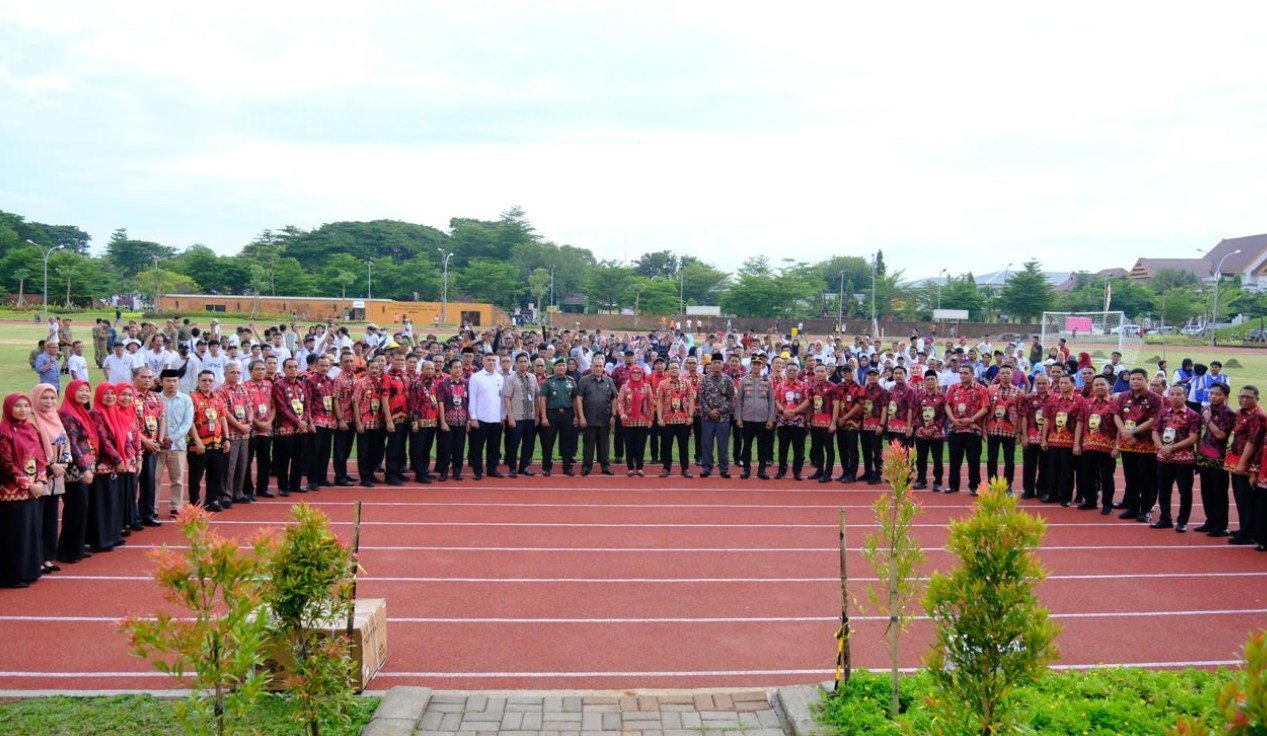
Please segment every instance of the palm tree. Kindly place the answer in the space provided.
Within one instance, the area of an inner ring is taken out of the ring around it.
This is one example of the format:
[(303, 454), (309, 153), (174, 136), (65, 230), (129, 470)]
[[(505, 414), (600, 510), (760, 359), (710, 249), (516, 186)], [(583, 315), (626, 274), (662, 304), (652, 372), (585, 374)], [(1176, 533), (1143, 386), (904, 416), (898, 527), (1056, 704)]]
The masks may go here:
[(13, 273), (13, 277), (19, 279), (19, 293), (17, 301), (17, 306), (22, 306), (25, 304), (24, 293), (24, 281), (31, 276), (30, 271), (24, 268), (20, 268)]

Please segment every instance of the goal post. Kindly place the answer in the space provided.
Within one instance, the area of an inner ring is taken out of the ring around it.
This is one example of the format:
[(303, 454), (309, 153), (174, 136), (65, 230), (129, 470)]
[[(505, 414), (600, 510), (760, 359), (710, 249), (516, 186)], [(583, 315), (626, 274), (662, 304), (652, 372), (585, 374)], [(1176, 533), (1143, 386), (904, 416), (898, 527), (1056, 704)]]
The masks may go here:
[(1135, 361), (1142, 342), (1138, 326), (1128, 323), (1123, 311), (1097, 311), (1093, 312), (1043, 312), (1040, 339), (1045, 349), (1056, 346), (1062, 337), (1066, 340), (1072, 354), (1089, 352), (1097, 368), (1109, 359), (1111, 352), (1116, 351), (1122, 353), (1124, 362), (1131, 365)]

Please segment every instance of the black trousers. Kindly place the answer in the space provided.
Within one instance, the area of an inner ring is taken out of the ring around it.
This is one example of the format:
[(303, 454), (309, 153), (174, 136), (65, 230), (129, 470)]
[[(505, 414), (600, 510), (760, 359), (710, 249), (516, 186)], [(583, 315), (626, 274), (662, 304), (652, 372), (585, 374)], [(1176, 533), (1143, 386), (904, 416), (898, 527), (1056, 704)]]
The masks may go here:
[(1254, 502), (1253, 495), (1259, 492), (1250, 475), (1231, 474), (1231, 482), (1234, 499), (1238, 515), (1238, 528), (1237, 537), (1246, 538), (1252, 538)]
[(464, 463), (465, 454), (464, 450), (467, 437), (467, 425), (463, 424), (450, 425), (449, 431), (439, 431), (436, 465), (436, 473), (460, 473)]
[(306, 456), (308, 460), (307, 476), (310, 487), (325, 486), (330, 486), (328, 471), (333, 448), (334, 429), (325, 427), (316, 427), (314, 433), (307, 436), (308, 440)]
[(661, 439), (661, 433), (654, 425), (649, 428), (648, 437), (648, 444), (649, 462), (653, 464), (660, 461), (662, 444)]
[(40, 521), (40, 538), (41, 562), (51, 562), (56, 558), (58, 539), (58, 525), (59, 515), (58, 511), (62, 494), (54, 495), (50, 494), (43, 496), (39, 499)]
[(806, 428), (802, 426), (794, 426), (786, 425), (777, 427), (779, 460), (778, 464), (779, 472), (784, 474), (788, 469), (788, 461), (789, 449), (792, 454), (792, 472), (797, 476), (803, 471), (805, 456), (805, 446)]
[(949, 445), (950, 463), (948, 483), (948, 490), (953, 491), (959, 490), (960, 482), (960, 470), (966, 458), (968, 466), (967, 472), (969, 488), (975, 491), (980, 485), (981, 436), (975, 433), (963, 432), (956, 432), (949, 435)]
[(303, 473), (306, 467), (305, 451), (307, 442), (306, 433), (274, 436), (274, 464), (276, 468), (279, 489), (293, 493), (299, 492), (302, 486)]
[(531, 463), (535, 447), (535, 436), (536, 424), (535, 420), (516, 420), (514, 427), (507, 427), (506, 431), (508, 440), (506, 463), (513, 470), (526, 470)]
[(140, 470), (138, 477), (138, 512), (140, 521), (153, 520), (157, 519), (157, 453), (144, 452), (141, 457)]
[(374, 481), (376, 471), (384, 453), (386, 440), (386, 431), (381, 428), (367, 429), (357, 433), (357, 462), (358, 474), (362, 483)]
[(468, 460), (473, 473), (480, 474), (496, 472), (500, 457), (503, 430), (501, 422), (486, 422), (480, 421), (477, 428), (470, 435)]
[(1041, 449), (1041, 445), (1028, 443), (1024, 446), (1023, 455), (1023, 485), (1024, 493), (1028, 495), (1045, 495), (1050, 485), (1048, 458), (1047, 452)]
[(62, 523), (59, 537), (57, 541), (56, 560), (60, 562), (75, 563), (82, 560), (86, 539), (88, 498), (89, 487), (81, 482), (67, 482), (63, 503)]
[(862, 449), (862, 457), (864, 472), (868, 480), (879, 478), (882, 466), (883, 437), (872, 429), (864, 429), (859, 433)]
[[(856, 478), (859, 462), (860, 453), (859, 449), (861, 431), (857, 429), (847, 429), (838, 427), (835, 433), (835, 442), (841, 462), (841, 476), (847, 478)], [(813, 463), (811, 449), (811, 465)]]
[(691, 427), (691, 432), (694, 444), (693, 459), (696, 465), (700, 465), (702, 449), (702, 418), (699, 414), (692, 418)]
[[(623, 425), (619, 416), (614, 417), (614, 442), (613, 451), (616, 462), (621, 462), (624, 456), (625, 452)], [(615, 412), (613, 407), (613, 414)]]
[(1151, 452), (1122, 452), (1121, 456), (1125, 480), (1125, 495), (1123, 501), (1127, 509), (1132, 510), (1137, 514), (1142, 514), (1150, 511), (1156, 500), (1156, 455)]
[(1067, 503), (1072, 501), (1074, 485), (1074, 457), (1072, 453), (1072, 447), (1049, 447), (1048, 451), (1053, 479), (1053, 488), (1049, 492), (1048, 499)]
[(835, 448), (832, 435), (826, 427), (810, 427), (810, 463), (818, 469), (819, 476), (831, 477), (835, 463)]
[(773, 429), (767, 427), (765, 422), (744, 421), (742, 425), (743, 441), (743, 452), (740, 464), (744, 469), (750, 472), (753, 446), (755, 441), (757, 449), (759, 468), (764, 469), (773, 463)]
[(916, 438), (915, 443), (917, 460), (916, 461), (917, 483), (927, 484), (927, 475), (928, 461), (931, 453), (933, 465), (933, 474), (934, 484), (942, 484), (943, 476), (943, 454), (944, 440), (940, 438), (934, 439)]
[(904, 432), (885, 432), (884, 437), (884, 446), (890, 446), (895, 441), (900, 443), (905, 448), (910, 449), (913, 445), (913, 438), (909, 436)]
[(1200, 478), (1200, 486), (1202, 506), (1206, 519), (1207, 530), (1214, 531), (1225, 531), (1228, 526), (1228, 513), (1229, 509), (1228, 494), (1230, 481), (1228, 472), (1221, 467), (1199, 467), (1198, 471)]
[(271, 470), (272, 464), (272, 436), (253, 436), (250, 441), (249, 447), (250, 455), (255, 464), (255, 479), (253, 484), (249, 468), (244, 484), (243, 493), (245, 497), (253, 499), (268, 492), (269, 480), (272, 476)]
[(999, 477), (998, 468), (998, 457), (1001, 449), (1003, 454), (1004, 466), (1004, 472), (1003, 476), (1010, 490), (1013, 485), (1015, 466), (1015, 451), (1016, 439), (1012, 437), (989, 435), (987, 441), (987, 477), (992, 478)]
[(1109, 452), (1083, 449), (1078, 477), (1083, 502), (1089, 505), (1099, 505), (1103, 508), (1112, 507), (1115, 490), (1114, 474), (1116, 467), (1116, 460)]
[(334, 476), (335, 482), (349, 479), (348, 470), (348, 461), (357, 436), (353, 429), (340, 430), (336, 429), (333, 433), (333, 448)]
[(403, 421), (394, 423), (393, 431), (389, 432), (383, 430), (386, 436), (384, 480), (404, 480), (404, 475), (408, 458), (407, 453), (407, 442), (410, 428), (407, 422)]
[(1180, 498), (1180, 506), (1178, 516), (1174, 520), (1179, 524), (1187, 524), (1190, 517), (1193, 499), (1194, 465), (1184, 464), (1157, 462), (1157, 484), (1160, 508), (1159, 520), (1171, 521), (1172, 488), (1177, 484)]
[(681, 423), (683, 424), (668, 424), (659, 428), (660, 441), (660, 453), (659, 457), (663, 464), (665, 472), (671, 470), (673, 461), (673, 444), (676, 439), (678, 449), (680, 470), (684, 472), (688, 469), (690, 461), (688, 453), (688, 447), (691, 430), (691, 424)]
[(601, 468), (608, 468), (611, 462), (610, 449), (611, 430), (606, 422), (597, 425), (591, 424), (583, 429), (583, 446), (582, 469), (587, 471), (592, 468), (597, 451), (597, 461)]
[(642, 470), (644, 466), (647, 440), (650, 428), (646, 426), (623, 426), (626, 467), (630, 470)]
[(1267, 546), (1267, 489), (1256, 487), (1251, 489), (1250, 499), (1251, 503), (1250, 516), (1250, 537), (1260, 545)]
[(575, 425), (575, 414), (573, 409), (546, 409), (548, 425), (539, 428), (542, 450), (542, 471), (552, 473), (554, 449), (557, 439), (564, 472), (570, 471), (574, 466), (577, 447), (578, 429)]
[(430, 478), (431, 458), (431, 452), (436, 439), (437, 427), (421, 426), (414, 430), (410, 430), (409, 447), (410, 466), (415, 475), (415, 479)]
[[(203, 453), (187, 452), (188, 476), (188, 495), (190, 503), (197, 505), (201, 496), (201, 485), (205, 474), (206, 484), (205, 505), (219, 504), (223, 496), (224, 482), (227, 469), (227, 458), (222, 449), (207, 448)], [(125, 488), (125, 494), (129, 491)]]
[(746, 456), (746, 440), (743, 433), (743, 429), (740, 422), (732, 417), (730, 423), (730, 428), (732, 451), (732, 463), (737, 466), (742, 466), (744, 457)]

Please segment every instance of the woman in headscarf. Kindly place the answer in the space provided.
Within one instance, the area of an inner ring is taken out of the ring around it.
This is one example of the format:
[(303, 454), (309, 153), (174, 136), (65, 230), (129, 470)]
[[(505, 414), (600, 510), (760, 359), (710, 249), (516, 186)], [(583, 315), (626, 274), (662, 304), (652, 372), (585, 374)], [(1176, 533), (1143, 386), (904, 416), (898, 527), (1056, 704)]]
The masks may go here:
[(135, 389), (132, 384), (126, 382), (116, 383), (117, 395), (117, 416), (126, 439), (124, 458), (125, 471), (120, 474), (121, 514), (121, 531), (123, 537), (128, 537), (134, 531), (140, 531), (144, 528), (139, 522), (137, 491), (141, 451), (140, 438), (142, 434), (140, 416), (138, 412), (139, 404), (135, 403)]
[(3, 416), (0, 420), (0, 588), (26, 588), (42, 574), (42, 551), (40, 547), (40, 517), (39, 498), (46, 494), (46, 459), (42, 442), (36, 429), (30, 421), (31, 403), (28, 397), (19, 393), (11, 393), (3, 400)]
[(65, 472), (71, 458), (66, 434), (57, 412), (58, 390), (53, 385), (40, 383), (31, 392), (32, 415), (30, 420), (38, 432), (48, 463), (48, 493), (40, 499), (42, 517), (41, 534), (43, 569), (45, 573), (61, 570), (55, 563), (58, 534), (58, 505), (65, 491)]
[(89, 414), (91, 422), (97, 427), (99, 438), (96, 473), (89, 494), (87, 541), (93, 553), (109, 551), (125, 543), (121, 537), (122, 521), (119, 472), (125, 472), (126, 429), (122, 429), (118, 419), (117, 388), (114, 384), (102, 383), (97, 386), (93, 404)]
[(67, 466), (61, 533), (57, 541), (56, 560), (65, 563), (75, 563), (92, 554), (85, 547), (89, 487), (93, 484), (99, 438), (98, 430), (88, 414), (93, 390), (87, 381), (76, 380), (69, 383), (58, 414), (66, 434), (72, 462)]
[(636, 362), (629, 371), (629, 378), (621, 388), (617, 398), (617, 406), (624, 438), (628, 476), (644, 475), (643, 468), (648, 434), (652, 420), (651, 386), (644, 376), (643, 368)]

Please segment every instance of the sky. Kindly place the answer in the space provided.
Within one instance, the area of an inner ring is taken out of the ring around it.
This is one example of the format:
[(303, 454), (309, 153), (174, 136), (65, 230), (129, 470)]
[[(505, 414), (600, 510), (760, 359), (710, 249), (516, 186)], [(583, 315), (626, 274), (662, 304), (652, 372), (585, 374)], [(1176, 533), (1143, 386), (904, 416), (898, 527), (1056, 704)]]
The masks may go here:
[(263, 230), (347, 220), (399, 219), (446, 228), (451, 216), (493, 219), (512, 206), (522, 207), (542, 237), (620, 260), (663, 249), (693, 255), (730, 271), (755, 254), (805, 261), (883, 251), (887, 265), (912, 277), (995, 270), (1033, 258), (1052, 271), (1129, 267), (1137, 257), (1193, 257), (1222, 238), (1267, 233), (1267, 7), (1260, 3), (975, 3), (513, 2), (221, 2), (208, 4), (0, 1), (0, 208), (45, 223), (80, 225), (101, 250), (114, 228), (180, 248), (199, 242), (231, 254)]

